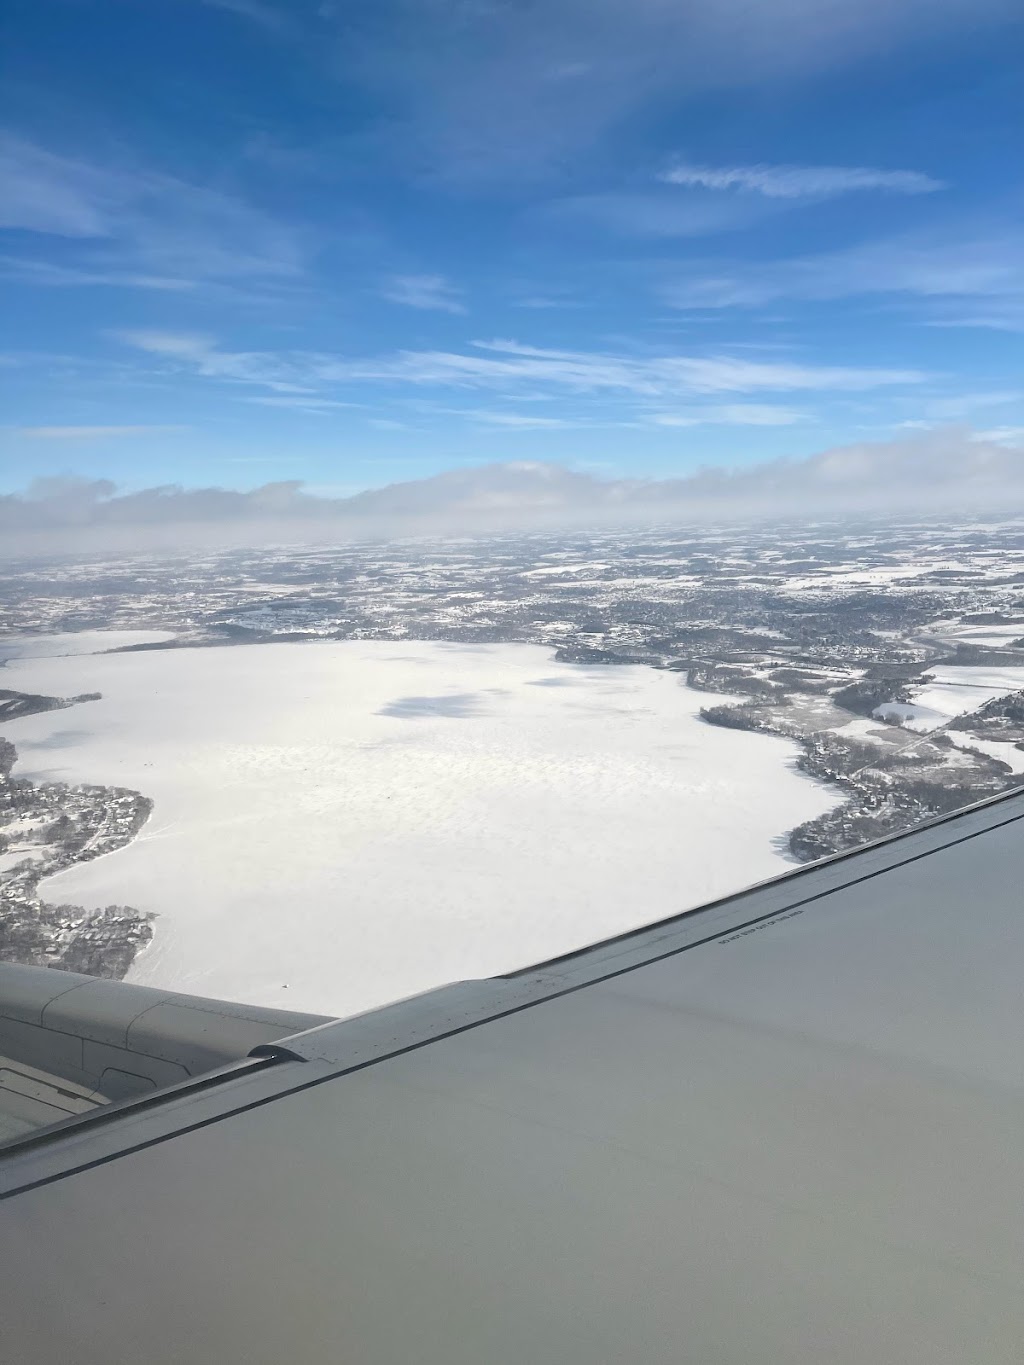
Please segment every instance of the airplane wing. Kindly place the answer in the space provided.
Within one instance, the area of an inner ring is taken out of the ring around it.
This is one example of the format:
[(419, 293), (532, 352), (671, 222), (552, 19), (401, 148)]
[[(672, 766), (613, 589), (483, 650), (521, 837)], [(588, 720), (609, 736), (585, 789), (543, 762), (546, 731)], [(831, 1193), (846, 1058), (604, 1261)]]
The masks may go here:
[(378, 1365), (808, 1362), (1022, 1362), (1024, 1351), (1024, 793), (1015, 793), (511, 977), (456, 984), (357, 1018), (326, 1022), (20, 967), (0, 971), (0, 1106), (10, 1136), (0, 1158), (0, 1341), (10, 1362), (331, 1363)]

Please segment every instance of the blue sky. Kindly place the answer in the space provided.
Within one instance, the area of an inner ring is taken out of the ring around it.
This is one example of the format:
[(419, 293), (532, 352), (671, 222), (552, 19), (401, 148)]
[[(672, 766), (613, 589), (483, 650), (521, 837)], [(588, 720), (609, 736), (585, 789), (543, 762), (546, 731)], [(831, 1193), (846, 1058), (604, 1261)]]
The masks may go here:
[(1019, 0), (290, 0), (7, 0), (0, 122), (0, 383), (0, 488), (67, 471), (133, 488), (172, 482), (244, 488), (283, 478), (338, 493), (482, 461), (550, 460), (610, 477), (679, 474), (706, 464), (740, 465), (957, 422), (1004, 443), (1024, 442), (1024, 237), (1021, 233), (1024, 31)]

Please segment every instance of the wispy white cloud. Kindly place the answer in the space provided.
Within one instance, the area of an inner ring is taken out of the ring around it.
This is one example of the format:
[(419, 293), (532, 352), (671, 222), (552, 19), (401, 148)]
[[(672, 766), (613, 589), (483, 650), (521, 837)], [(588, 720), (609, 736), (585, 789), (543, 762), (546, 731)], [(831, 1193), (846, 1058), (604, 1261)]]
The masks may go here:
[(705, 394), (803, 390), (862, 391), (888, 386), (921, 382), (926, 376), (917, 370), (762, 363), (731, 356), (666, 356), (641, 359), (623, 355), (545, 350), (506, 342), (477, 343), (483, 353), (408, 351), (377, 359), (326, 361), (318, 370), (324, 379), (339, 382), (369, 381), (501, 390), (520, 383), (582, 393), (609, 391), (652, 398), (681, 393)]
[(762, 262), (728, 263), (720, 260), (697, 264), (662, 287), (664, 301), (682, 309), (714, 309), (767, 306), (783, 300), (830, 301), (874, 294), (912, 296), (946, 309), (930, 319), (941, 325), (982, 325), (985, 317), (1024, 324), (1024, 248), (1013, 235), (940, 235), (936, 232), (862, 243), (847, 249)]
[(608, 353), (562, 351), (532, 347), (509, 341), (475, 342), (476, 351), (465, 353), (437, 351), (408, 351), (374, 360), (343, 360), (327, 363), (322, 372), (326, 378), (355, 381), (378, 380), (423, 385), (481, 388), (505, 387), (520, 382), (579, 392), (616, 391), (653, 398), (670, 394), (808, 390), (862, 391), (889, 385), (921, 382), (925, 377), (920, 371), (862, 367), (813, 366), (760, 362), (733, 356), (659, 356), (642, 358)]
[(0, 133), (0, 227), (64, 240), (74, 259), (56, 262), (6, 255), (3, 269), (42, 284), (119, 284), (147, 288), (188, 288), (197, 280), (260, 277), (281, 280), (293, 278), (302, 271), (302, 252), (295, 232), (236, 196), (153, 171), (99, 164), (60, 155), (12, 134)]
[(980, 409), (995, 407), (1024, 402), (1024, 392), (1017, 390), (991, 390), (948, 395), (927, 401), (926, 408), (927, 414), (934, 419), (947, 422), (966, 418)]
[(1024, 426), (1004, 426), (977, 433), (977, 440), (990, 442), (1013, 447), (1024, 446)]
[(788, 199), (826, 199), (852, 193), (869, 191), (910, 195), (932, 193), (946, 188), (943, 182), (920, 172), (911, 170), (886, 170), (862, 167), (780, 165), (761, 164), (726, 167), (711, 167), (680, 163), (660, 176), (668, 184), (719, 191), (734, 190), (752, 192), (769, 198)]
[(0, 256), (0, 278), (15, 282), (34, 286), (57, 287), (95, 286), (144, 289), (172, 292), (186, 292), (197, 288), (197, 281), (178, 277), (140, 274), (129, 271), (85, 269), (65, 266), (52, 262), (25, 257)]
[[(759, 361), (728, 355), (697, 356), (677, 355), (638, 357), (596, 352), (575, 352), (538, 348), (506, 340), (473, 343), (485, 357), (431, 353), (440, 373), (449, 365), (453, 376), (470, 376), (478, 365), (484, 378), (496, 373), (533, 380), (544, 380), (580, 390), (610, 388), (645, 394), (678, 391), (702, 393), (809, 390), (866, 390), (893, 384), (918, 383), (926, 377), (920, 371), (862, 367), (813, 366)], [(402, 353), (410, 357), (414, 370), (422, 353)], [(504, 358), (497, 362), (486, 353), (496, 353)]]
[(462, 415), (472, 420), (489, 426), (504, 427), (516, 429), (564, 429), (584, 424), (561, 418), (548, 417), (532, 413), (509, 412), (483, 409), (469, 409), (463, 411)]
[(205, 357), (216, 351), (215, 339), (202, 334), (173, 332), (151, 329), (129, 329), (115, 332), (113, 337), (150, 354), (196, 361), (201, 364)]
[(116, 178), (88, 165), (57, 156), (9, 133), (0, 133), (0, 227), (78, 238), (109, 236), (111, 211), (123, 198)]
[(258, 386), (282, 393), (306, 394), (316, 396), (316, 365), (300, 355), (257, 352), (231, 352), (220, 349), (212, 338), (200, 334), (180, 333), (142, 329), (129, 329), (113, 332), (113, 338), (137, 349), (206, 378)]
[(16, 435), (33, 439), (74, 441), (126, 437), (140, 437), (180, 432), (190, 429), (186, 426), (175, 424), (165, 425), (144, 424), (140, 425), (55, 425), (22, 427), (14, 429)]
[(464, 314), (467, 310), (461, 299), (459, 290), (442, 276), (433, 274), (420, 275), (401, 275), (393, 277), (382, 290), (383, 297), (392, 302), (417, 309), (449, 312), (455, 314)]
[(314, 395), (294, 394), (296, 395), (280, 394), (276, 395), (244, 395), (243, 401), (264, 406), (300, 411), (317, 415), (327, 415), (338, 410), (360, 408), (362, 404), (319, 397)]
[(950, 302), (940, 314), (926, 318), (927, 325), (937, 328), (956, 329), (979, 329), (1016, 334), (1024, 332), (1024, 287), (1018, 290), (1010, 286), (1005, 294), (964, 299), (959, 305), (955, 300)]
[(986, 25), (1013, 20), (1020, 0), (724, 0), (547, 0), (542, 4), (499, 3), (495, 0), (374, 0), (374, 23), (359, 27), (340, 19), (337, 57), (345, 77), (384, 93), (404, 115), (390, 123), (377, 150), (401, 159), (416, 175), (428, 171), (447, 179), (501, 183), (541, 176), (562, 179), (613, 126), (622, 125), (639, 106), (658, 104), (668, 95), (819, 79), (827, 72), (920, 41), (923, 30), (932, 41), (965, 28), (974, 35)]
[[(376, 383), (396, 388), (492, 391), (504, 401), (519, 394), (532, 400), (569, 394), (603, 395), (635, 405), (693, 396), (801, 392), (861, 392), (922, 383), (930, 376), (914, 369), (836, 366), (753, 360), (741, 355), (636, 355), (544, 349), (508, 340), (477, 342), (468, 351), (402, 351), (381, 357), (355, 358), (308, 352), (233, 352), (220, 349), (211, 338), (198, 335), (135, 330), (117, 333), (116, 338), (135, 348), (211, 380), (251, 385), (280, 393), (305, 395), (312, 400)], [(728, 420), (749, 425), (782, 424), (769, 407), (735, 405)]]
[(771, 427), (780, 427), (796, 425), (811, 420), (810, 414), (789, 407), (757, 404), (726, 404), (669, 412), (656, 412), (647, 419), (655, 425), (671, 427), (687, 427), (706, 424)]

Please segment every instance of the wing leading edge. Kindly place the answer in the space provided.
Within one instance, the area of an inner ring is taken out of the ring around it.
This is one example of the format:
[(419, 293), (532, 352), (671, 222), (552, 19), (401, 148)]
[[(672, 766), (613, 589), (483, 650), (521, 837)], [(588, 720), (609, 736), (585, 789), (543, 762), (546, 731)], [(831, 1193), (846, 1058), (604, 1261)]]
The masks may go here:
[(256, 1043), (242, 1065), (181, 1082), (167, 1093), (105, 1106), (103, 1121), (75, 1119), (9, 1151), (0, 1168), (6, 1201), (0, 1223), (0, 1323), (9, 1357), (27, 1362), (152, 1360), (416, 1362), (769, 1361), (1019, 1362), (1024, 1332), (1021, 1196), (1024, 1191), (1023, 794), (1016, 794), (513, 977), (461, 984), (351, 1020), (316, 1023)]

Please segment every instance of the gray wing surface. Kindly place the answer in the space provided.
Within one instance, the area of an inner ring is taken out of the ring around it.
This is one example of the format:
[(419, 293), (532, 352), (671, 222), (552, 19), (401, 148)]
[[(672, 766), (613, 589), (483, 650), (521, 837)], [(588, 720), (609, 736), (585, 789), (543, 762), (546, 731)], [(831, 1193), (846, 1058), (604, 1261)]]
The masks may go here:
[[(65, 1116), (56, 1127), (23, 1125), (0, 1157), (0, 1342), (10, 1362), (216, 1362), (456, 1365), (725, 1362), (1024, 1362), (1024, 794), (1015, 794), (512, 977), (462, 983), (347, 1021), (269, 1019), (236, 1006), (139, 996), (109, 1025), (117, 985), (87, 1008), (90, 985), (80, 978), (60, 1009), (37, 1001), (23, 976), (19, 1019), (0, 1010), (0, 1052), (16, 1053), (29, 1025), (35, 1052), (11, 1065), (46, 1072), (46, 1032), (76, 1059)], [(147, 1058), (179, 1067), (169, 1089), (146, 1084)], [(143, 1077), (129, 1093), (104, 1094), (106, 1072)]]

